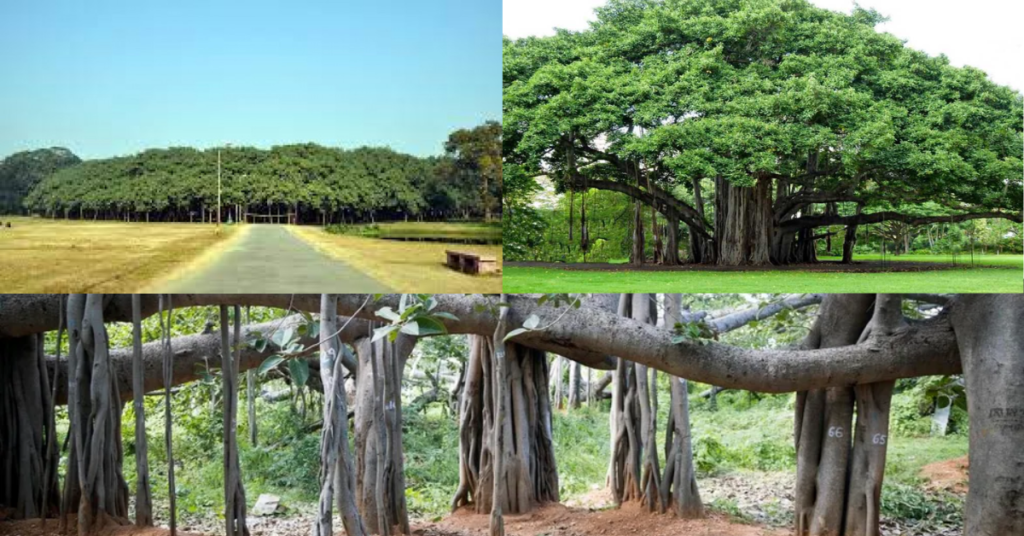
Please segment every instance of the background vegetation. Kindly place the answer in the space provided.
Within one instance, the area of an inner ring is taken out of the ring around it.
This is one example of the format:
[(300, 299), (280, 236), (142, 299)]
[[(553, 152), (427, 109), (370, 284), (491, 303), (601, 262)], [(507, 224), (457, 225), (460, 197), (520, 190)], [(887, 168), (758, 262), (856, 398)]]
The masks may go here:
[[(266, 150), (250, 147), (221, 148), (224, 215), (221, 220), (239, 220), (244, 213), (265, 214), (297, 213), (299, 223), (345, 223), (403, 219), (449, 220), (490, 219), (500, 215), (501, 178), (500, 159), (500, 124), (489, 122), (477, 127), (453, 132), (446, 141), (443, 156), (422, 158), (383, 148), (364, 147), (350, 150), (326, 147), (311, 143), (279, 146)], [(202, 150), (186, 147), (151, 149), (135, 155), (79, 162), (67, 149), (11, 155), (0, 166), (0, 213), (22, 210), (16, 204), (23, 194), (24, 207), (35, 214), (61, 218), (116, 219), (135, 221), (208, 221), (217, 204), (217, 148)]]

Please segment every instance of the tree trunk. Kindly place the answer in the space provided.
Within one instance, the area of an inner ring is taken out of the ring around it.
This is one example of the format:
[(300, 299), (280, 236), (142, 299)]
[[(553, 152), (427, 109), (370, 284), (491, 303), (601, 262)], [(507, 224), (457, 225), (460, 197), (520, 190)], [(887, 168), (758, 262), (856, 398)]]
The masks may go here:
[(645, 245), (644, 228), (642, 210), (642, 205), (640, 201), (634, 201), (634, 210), (632, 240), (632, 246), (630, 258), (630, 263), (637, 266), (645, 264)]
[(47, 423), (50, 419), (48, 379), (39, 361), (42, 357), (41, 337), (33, 335), (12, 339), (0, 339), (0, 503), (15, 507), (15, 517), (31, 518), (49, 515), (49, 506), (58, 502), (55, 470), (48, 468), (52, 441), (56, 440)]
[(564, 367), (567, 360), (561, 356), (556, 356), (554, 360), (554, 371), (553, 376), (554, 384), (554, 407), (560, 410), (564, 408), (563, 402), (564, 404), (565, 395), (563, 387), (564, 385)]
[(405, 495), (404, 464), (402, 453), (401, 408), (400, 386), (406, 361), (414, 346), (415, 339), (402, 335), (392, 343), (384, 339), (373, 342), (368, 338), (358, 339), (355, 344), (359, 360), (356, 383), (355, 420), (356, 475), (355, 488), (356, 502), (368, 534), (389, 534), (395, 526), (406, 535), (410, 532)]
[(665, 235), (665, 246), (663, 260), (666, 265), (677, 265), (682, 264), (679, 255), (679, 220), (677, 217), (666, 215), (667, 225)]
[[(691, 430), (689, 416), (687, 385), (686, 379), (671, 377), (671, 395), (665, 441), (665, 454), (666, 466), (661, 482), (661, 512), (663, 513), (671, 506), (678, 517), (685, 518), (697, 518), (703, 516), (703, 507), (698, 488), (694, 466)], [(672, 326), (682, 320), (681, 294), (665, 295), (665, 326)]]
[(570, 361), (569, 366), (569, 385), (568, 404), (570, 408), (577, 409), (581, 406), (582, 390), (582, 383), (581, 364), (575, 361)]
[(247, 409), (247, 424), (250, 443), (253, 447), (258, 446), (258, 423), (256, 417), (256, 371), (250, 368), (246, 373)]
[[(548, 395), (548, 373), (547, 358), (543, 352), (508, 343), (505, 357), (509, 372), (503, 386), (506, 419), (498, 420), (496, 395), (498, 381), (493, 343), (483, 336), (470, 336), (470, 359), (466, 366), (466, 384), (461, 402), (460, 421), (460, 484), (452, 502), (452, 510), (471, 504), (479, 514), (491, 512), (496, 495), (494, 469), (499, 457), (505, 460), (497, 482), (501, 484), (501, 509), (503, 513), (526, 513), (542, 503), (559, 501), (558, 478), (551, 432), (551, 405)], [(500, 424), (503, 433), (500, 447), (495, 448), (493, 438)]]
[[(893, 381), (847, 387), (836, 387), (798, 393), (795, 435), (797, 442), (796, 522), (798, 535), (878, 536), (878, 518), (888, 432), (888, 415)], [(890, 335), (903, 327), (899, 296), (880, 295), (876, 303), (873, 295), (827, 295), (815, 323), (802, 346), (806, 349), (828, 348), (872, 341), (874, 337)], [(858, 408), (855, 435), (851, 433), (855, 402)]]
[(1021, 446), (1024, 442), (1024, 329), (1024, 299), (1019, 295), (1002, 294), (998, 295), (960, 295), (951, 306), (951, 318), (963, 363), (970, 418), (969, 461), (971, 483), (967, 498), (965, 534), (984, 536), (1024, 534), (1024, 460), (1021, 456)]
[(234, 351), (231, 344), (228, 306), (220, 305), (220, 312), (222, 375), (222, 397), (224, 401), (223, 431), (225, 494), (225, 524), (227, 536), (248, 536), (249, 532), (246, 525), (246, 503), (244, 487), (241, 478), (237, 444), (237, 411), (238, 399), (237, 384), (241, 345), (241, 310), (239, 306), (234, 306)]
[(167, 309), (166, 324), (164, 320), (164, 296), (160, 295), (158, 299), (162, 339), (163, 353), (162, 368), (165, 389), (164, 393), (165, 411), (165, 447), (168, 466), (169, 527), (171, 536), (176, 536), (176, 488), (174, 468), (175, 463), (172, 446), (172, 423), (171, 390), (174, 367), (173, 363), (174, 355), (172, 347), (171, 336), (173, 317), (173, 305), (170, 295), (167, 295)]
[(333, 295), (323, 295), (320, 316), (320, 371), (325, 397), (323, 408), (323, 427), (321, 435), (321, 489), (317, 523), (314, 529), (314, 536), (333, 536), (333, 506), (336, 499), (346, 534), (352, 536), (365, 536), (366, 530), (363, 521), (357, 510), (354, 495), (354, 484), (352, 458), (348, 441), (348, 425), (345, 389), (345, 372), (340, 355), (343, 349), (337, 337), (337, 297)]
[[(617, 504), (638, 499), (652, 509), (656, 507), (659, 493), (657, 479), (661, 478), (654, 450), (654, 416), (650, 409), (650, 402), (647, 379), (647, 368), (619, 358), (613, 383), (612, 418), (612, 450), (610, 468), (613, 499)], [(619, 312), (645, 323), (653, 323), (657, 316), (653, 295), (646, 294), (624, 295), (620, 297)]]
[(771, 242), (773, 231), (773, 213), (769, 179), (759, 179), (753, 187), (742, 187), (734, 186), (725, 179), (720, 177), (716, 179), (716, 244), (718, 248), (717, 261), (719, 265), (735, 266), (744, 265), (770, 265)]
[(132, 298), (133, 332), (133, 406), (135, 417), (136, 487), (136, 508), (135, 525), (140, 526), (151, 526), (153, 522), (151, 492), (148, 468), (148, 449), (145, 425), (144, 388), (144, 365), (142, 353), (141, 316), (141, 296), (135, 293)]

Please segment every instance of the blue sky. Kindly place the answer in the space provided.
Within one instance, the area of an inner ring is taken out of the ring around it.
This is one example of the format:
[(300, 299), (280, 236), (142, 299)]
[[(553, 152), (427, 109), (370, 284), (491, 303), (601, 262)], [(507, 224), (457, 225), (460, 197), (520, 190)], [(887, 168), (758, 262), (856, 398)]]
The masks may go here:
[(205, 148), (227, 143), (261, 146), (308, 141), (335, 146), (384, 145), (417, 155), (439, 154), (449, 131), (501, 117), (501, 0), (361, 1), (119, 1), (40, 1), (6, 2), (0, 14), (0, 158), (20, 150), (63, 145), (85, 159), (128, 154), (147, 148), (185, 145)]

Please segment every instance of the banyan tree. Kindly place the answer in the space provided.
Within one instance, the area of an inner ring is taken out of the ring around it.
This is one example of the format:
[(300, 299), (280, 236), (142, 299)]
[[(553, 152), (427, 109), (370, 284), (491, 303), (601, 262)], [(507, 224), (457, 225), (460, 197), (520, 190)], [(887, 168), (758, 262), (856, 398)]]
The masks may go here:
[[(1, 295), (0, 305), (0, 502), (25, 519), (76, 513), (80, 535), (109, 524), (127, 524), (129, 488), (123, 477), (123, 450), (119, 423), (123, 406), (141, 391), (168, 396), (171, 386), (197, 379), (196, 363), (221, 363), (225, 391), (234, 401), (224, 401), (225, 528), (228, 533), (246, 534), (246, 500), (235, 435), (238, 374), (260, 366), (270, 357), (307, 360), (317, 366), (325, 397), (321, 449), (321, 492), (314, 534), (333, 534), (332, 517), (336, 507), (348, 535), (409, 533), (408, 510), (404, 502), (401, 381), (406, 360), (419, 338), (449, 333), (470, 335), (470, 350), (459, 414), (460, 484), (452, 502), (491, 516), (491, 534), (503, 534), (503, 514), (526, 512), (559, 499), (548, 390), (548, 353), (613, 373), (613, 445), (608, 482), (618, 502), (638, 500), (649, 508), (689, 516), (703, 515), (698, 483), (693, 470), (685, 380), (699, 381), (727, 389), (798, 394), (794, 417), (797, 460), (795, 530), (798, 535), (877, 536), (892, 384), (896, 379), (938, 374), (964, 374), (969, 408), (971, 481), (965, 509), (966, 534), (988, 536), (1024, 533), (1024, 467), (1020, 456), (1024, 425), (1024, 299), (1018, 295), (835, 295), (794, 297), (704, 322), (672, 295), (575, 296), (569, 297), (449, 295), (191, 295), (170, 296), (84, 295)], [(752, 350), (715, 342), (715, 334), (778, 307), (801, 307), (820, 302), (813, 327), (801, 344), (778, 350)], [(135, 322), (155, 314), (169, 327), (172, 307), (222, 306), (220, 331), (173, 337), (166, 328), (160, 341), (111, 349), (105, 327), (111, 322)], [(266, 323), (244, 324), (240, 306), (259, 305), (307, 312)], [(657, 423), (656, 376), (671, 375), (669, 421)], [(349, 448), (344, 378), (356, 377), (354, 449)], [(63, 442), (53, 425), (56, 405), (68, 406), (67, 466), (58, 467)], [(940, 312), (917, 321), (903, 316), (904, 300), (935, 303)], [(69, 343), (70, 353), (47, 355), (41, 337), (52, 331)], [(279, 330), (296, 334), (286, 347), (251, 343)], [(667, 431), (663, 458), (651, 438), (661, 425)], [(135, 489), (136, 497), (161, 495), (172, 490)], [(134, 522), (152, 523), (143, 511)]]
[[(898, 37), (875, 29), (885, 18), (877, 12), (857, 7), (849, 15), (821, 8), (806, 0), (737, 1), (733, 0), (612, 1), (598, 9), (588, 30), (503, 41), (503, 156), (511, 178), (548, 177), (569, 198), (570, 218), (575, 209), (571, 198), (595, 190), (620, 193), (623, 214), (631, 213), (631, 262), (679, 264), (682, 249), (690, 262), (731, 266), (815, 262), (816, 242), (842, 234), (844, 261), (850, 263), (859, 228), (876, 224), (925, 225), (993, 217), (1022, 222), (1022, 97), (1019, 91), (994, 83), (979, 69), (952, 66), (945, 56), (932, 57), (906, 46)], [(584, 208), (580, 209), (581, 229), (586, 229)], [(579, 251), (587, 251), (585, 236)]]

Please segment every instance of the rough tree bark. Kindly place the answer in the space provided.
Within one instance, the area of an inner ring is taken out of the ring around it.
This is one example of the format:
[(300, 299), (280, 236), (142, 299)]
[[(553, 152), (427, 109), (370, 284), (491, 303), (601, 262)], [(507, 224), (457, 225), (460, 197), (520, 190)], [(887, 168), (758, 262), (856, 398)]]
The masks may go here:
[[(657, 504), (659, 494), (657, 480), (660, 476), (654, 449), (654, 417), (651, 411), (647, 377), (647, 367), (619, 358), (613, 382), (613, 393), (611, 419), (612, 449), (610, 467), (610, 480), (613, 498), (617, 504), (634, 500), (641, 501), (653, 510)], [(629, 316), (644, 324), (651, 325), (658, 315), (653, 295), (643, 294), (630, 295), (625, 294), (620, 297), (619, 315)]]
[(643, 219), (642, 210), (642, 205), (640, 201), (634, 202), (634, 209), (632, 237), (632, 245), (630, 259), (630, 264), (639, 266), (645, 264), (645, 240)]
[(577, 409), (581, 406), (582, 390), (582, 374), (580, 363), (573, 361), (569, 361), (569, 383), (568, 404), (570, 408)]
[[(367, 532), (373, 534), (388, 534), (396, 526), (404, 535), (410, 532), (405, 495), (404, 464), (402, 453), (401, 404), (400, 389), (406, 363), (415, 343), (415, 338), (400, 335), (393, 343), (384, 338), (374, 342), (369, 336), (356, 340), (355, 345), (359, 363), (357, 369), (355, 409), (355, 489), (356, 503), (364, 521)], [(367, 328), (368, 336), (373, 331)]]
[[(237, 364), (240, 359), (241, 339), (241, 311), (239, 306), (234, 306), (234, 339), (230, 335), (228, 306), (220, 305), (220, 311), (222, 374), (222, 384), (224, 405), (223, 426), (225, 497), (225, 524), (227, 536), (248, 536), (249, 532), (246, 523), (246, 499), (240, 472), (237, 443), (237, 414), (238, 396), (237, 387), (238, 373)], [(231, 344), (231, 340), (235, 340), (234, 351)]]
[[(694, 468), (692, 440), (689, 415), (687, 385), (685, 379), (671, 377), (670, 406), (665, 442), (665, 453), (666, 465), (661, 484), (661, 511), (665, 512), (669, 505), (679, 517), (686, 518), (703, 517), (703, 507), (698, 488)], [(670, 326), (682, 321), (681, 295), (677, 294), (665, 295), (665, 325)]]
[(951, 306), (951, 317), (963, 361), (970, 420), (969, 459), (971, 485), (967, 497), (965, 534), (983, 536), (1024, 534), (1024, 458), (1021, 454), (1024, 443), (1024, 329), (1024, 296), (1003, 294), (999, 295), (960, 295)]
[[(77, 354), (79, 358), (78, 379), (82, 380), (89, 375), (88, 392), (79, 394), (90, 399), (90, 413), (84, 417), (82, 426), (79, 430), (82, 448), (77, 454), (81, 489), (80, 505), (78, 511), (79, 533), (84, 536), (99, 527), (110, 523), (121, 524), (128, 513), (128, 489), (122, 473), (123, 459), (123, 447), (121, 439), (121, 403), (116, 379), (110, 373), (109, 346), (103, 314), (103, 295), (90, 294), (85, 298), (83, 307), (75, 314), (76, 326), (80, 326)], [(69, 311), (69, 326), (73, 314)], [(77, 408), (69, 407), (69, 412), (74, 412)], [(87, 372), (87, 364), (92, 368)]]
[[(802, 391), (797, 394), (795, 433), (797, 456), (797, 473), (795, 511), (797, 536), (840, 535), (846, 505), (848, 466), (851, 449), (851, 429), (854, 405), (854, 394), (852, 385)], [(871, 318), (875, 296), (871, 295), (829, 295), (823, 302), (811, 331), (801, 344), (804, 349), (827, 348), (856, 344)]]
[(49, 468), (51, 445), (56, 439), (47, 423), (51, 418), (49, 384), (42, 361), (41, 336), (30, 335), (21, 338), (0, 340), (0, 503), (15, 507), (17, 517), (32, 518), (50, 514), (48, 505), (57, 504), (56, 472)]
[(176, 488), (174, 468), (174, 460), (172, 444), (172, 422), (171, 391), (174, 366), (174, 355), (172, 347), (171, 329), (173, 320), (173, 306), (171, 296), (167, 296), (167, 309), (166, 324), (164, 320), (164, 295), (159, 295), (159, 309), (161, 330), (162, 362), (163, 381), (164, 385), (165, 448), (168, 466), (169, 528), (171, 536), (176, 536)]
[[(499, 420), (497, 414), (498, 379), (494, 356), (494, 343), (484, 336), (470, 336), (470, 359), (466, 366), (466, 384), (461, 402), (460, 421), (460, 484), (452, 502), (452, 510), (471, 504), (478, 513), (490, 513), (496, 498), (494, 468), (499, 458), (506, 461), (499, 474), (504, 475), (497, 480), (502, 494), (501, 508), (504, 513), (525, 513), (544, 502), (558, 502), (558, 478), (551, 432), (551, 405), (547, 391), (548, 373), (547, 359), (543, 352), (508, 343), (506, 351), (508, 374), (503, 386), (506, 418)], [(493, 439), (496, 432), (502, 432), (500, 447), (496, 449)]]
[(715, 214), (717, 261), (718, 265), (765, 265), (770, 263), (771, 242), (773, 234), (773, 213), (769, 179), (758, 179), (753, 187), (734, 186), (723, 177), (717, 177), (715, 183), (715, 196), (716, 210)]
[(333, 536), (333, 506), (336, 499), (346, 534), (352, 536), (365, 536), (366, 530), (363, 521), (357, 510), (354, 495), (354, 483), (352, 457), (349, 448), (346, 394), (344, 389), (345, 375), (343, 361), (340, 357), (342, 347), (337, 335), (337, 297), (333, 295), (323, 295), (320, 315), (320, 373), (324, 389), (323, 426), (321, 437), (321, 490), (317, 522), (314, 528), (313, 536)]
[(141, 296), (135, 293), (132, 297), (133, 316), (133, 406), (135, 417), (136, 483), (136, 511), (135, 522), (137, 526), (151, 526), (153, 522), (151, 494), (148, 465), (148, 447), (145, 426), (144, 387), (144, 363), (142, 353), (141, 314)]

